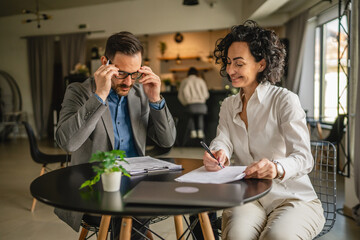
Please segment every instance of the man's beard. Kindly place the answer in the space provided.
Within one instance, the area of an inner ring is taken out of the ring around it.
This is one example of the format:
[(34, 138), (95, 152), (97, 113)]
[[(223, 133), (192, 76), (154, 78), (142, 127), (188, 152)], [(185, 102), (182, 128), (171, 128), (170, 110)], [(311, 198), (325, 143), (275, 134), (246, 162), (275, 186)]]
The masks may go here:
[[(123, 84), (119, 84), (115, 85), (114, 87), (112, 87), (115, 92), (119, 95), (122, 96), (126, 96), (133, 86), (133, 84), (129, 85)], [(121, 89), (124, 88), (129, 88), (129, 90), (125, 91)]]

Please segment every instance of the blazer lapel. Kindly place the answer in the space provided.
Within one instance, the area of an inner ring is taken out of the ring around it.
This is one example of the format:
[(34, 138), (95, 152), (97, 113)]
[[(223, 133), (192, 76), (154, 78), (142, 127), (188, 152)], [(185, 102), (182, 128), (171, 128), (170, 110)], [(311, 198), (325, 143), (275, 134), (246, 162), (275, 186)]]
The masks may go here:
[[(108, 106), (107, 109), (103, 115), (101, 117), (107, 133), (109, 139), (112, 147), (113, 150), (114, 148), (114, 141), (115, 141), (112, 123), (111, 114)], [(93, 77), (91, 82), (92, 90), (93, 94), (95, 94), (96, 88), (95, 82)]]
[(128, 96), (128, 107), (133, 134), (135, 141), (136, 146), (137, 146), (140, 150), (142, 145), (140, 142), (140, 138), (139, 138), (142, 133), (142, 129), (140, 127), (141, 106), (141, 104), (140, 97), (136, 95), (136, 91), (132, 88), (129, 93)]
[(107, 108), (107, 109), (103, 115), (102, 114), (102, 119), (109, 138), (112, 146), (112, 149), (114, 149), (114, 142), (115, 140), (113, 127), (112, 123), (111, 114), (109, 108)]

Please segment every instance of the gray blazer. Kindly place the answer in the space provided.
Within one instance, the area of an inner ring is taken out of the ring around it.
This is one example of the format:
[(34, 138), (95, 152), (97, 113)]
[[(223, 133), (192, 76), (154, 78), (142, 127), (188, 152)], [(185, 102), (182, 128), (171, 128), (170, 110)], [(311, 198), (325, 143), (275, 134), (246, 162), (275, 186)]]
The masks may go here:
[[(114, 134), (111, 116), (108, 104), (104, 105), (96, 98), (95, 93), (96, 86), (93, 78), (89, 78), (84, 83), (73, 83), (68, 86), (63, 101), (56, 133), (56, 139), (59, 146), (68, 152), (72, 152), (71, 165), (75, 165), (89, 162), (91, 155), (97, 151), (108, 151), (114, 149)], [(146, 140), (148, 136), (151, 139), (160, 147), (168, 148), (173, 146), (176, 136), (176, 130), (174, 122), (170, 112), (166, 105), (160, 110), (156, 110), (150, 107), (148, 99), (143, 90), (142, 85), (138, 84), (134, 84), (128, 95), (128, 106), (134, 139), (138, 153), (143, 156), (145, 154)], [(83, 213), (54, 209), (58, 217), (70, 225), (75, 231), (79, 231)]]

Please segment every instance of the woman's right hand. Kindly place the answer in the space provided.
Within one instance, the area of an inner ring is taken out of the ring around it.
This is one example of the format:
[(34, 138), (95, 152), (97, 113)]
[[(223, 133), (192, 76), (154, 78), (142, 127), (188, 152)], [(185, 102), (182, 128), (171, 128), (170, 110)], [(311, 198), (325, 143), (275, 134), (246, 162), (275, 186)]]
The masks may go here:
[(220, 165), (219, 167), (219, 161), (222, 166), (229, 165), (228, 163), (228, 159), (226, 155), (224, 149), (223, 151), (222, 149), (215, 152), (216, 151), (211, 151), (213, 154), (217, 159), (214, 159), (209, 153), (205, 151), (204, 154), (203, 159), (203, 163), (207, 171), (217, 171), (221, 169)]

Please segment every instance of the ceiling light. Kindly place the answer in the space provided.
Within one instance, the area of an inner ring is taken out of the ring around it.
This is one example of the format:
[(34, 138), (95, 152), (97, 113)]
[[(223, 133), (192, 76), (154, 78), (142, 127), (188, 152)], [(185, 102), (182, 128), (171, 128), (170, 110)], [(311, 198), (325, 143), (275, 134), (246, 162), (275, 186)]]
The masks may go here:
[(181, 64), (181, 59), (179, 54), (178, 53), (176, 60), (176, 64)]
[(49, 15), (44, 13), (40, 13), (39, 10), (39, 5), (38, 0), (36, 2), (36, 10), (35, 12), (30, 10), (25, 9), (21, 12), (24, 14), (34, 14), (36, 17), (32, 19), (28, 19), (21, 21), (24, 23), (29, 23), (35, 21), (37, 22), (37, 27), (39, 28), (41, 27), (40, 22), (42, 20), (47, 20), (52, 18), (53, 17)]

